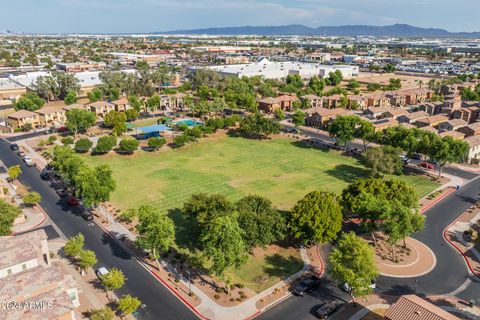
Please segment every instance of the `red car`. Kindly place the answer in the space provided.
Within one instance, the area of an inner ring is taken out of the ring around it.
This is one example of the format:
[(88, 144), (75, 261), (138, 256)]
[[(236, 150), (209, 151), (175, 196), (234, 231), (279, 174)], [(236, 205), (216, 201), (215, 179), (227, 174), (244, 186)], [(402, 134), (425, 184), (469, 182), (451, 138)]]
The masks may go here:
[(435, 166), (433, 164), (426, 162), (422, 162), (420, 165), (428, 170), (435, 170)]
[(75, 206), (79, 204), (80, 202), (78, 198), (71, 196), (70, 196), (67, 201), (67, 203), (71, 206)]

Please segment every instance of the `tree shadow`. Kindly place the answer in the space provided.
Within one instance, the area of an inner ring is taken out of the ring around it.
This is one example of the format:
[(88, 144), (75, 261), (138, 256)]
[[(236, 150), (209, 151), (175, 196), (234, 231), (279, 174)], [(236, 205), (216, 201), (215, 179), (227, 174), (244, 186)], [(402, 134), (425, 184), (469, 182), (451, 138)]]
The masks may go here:
[(335, 168), (324, 171), (329, 175), (333, 177), (344, 181), (348, 183), (351, 183), (360, 178), (367, 177), (368, 175), (368, 170), (362, 168), (344, 164), (340, 164), (336, 166), (335, 167)]
[(330, 147), (326, 144), (318, 143), (312, 143), (304, 141), (292, 141), (291, 144), (296, 147), (298, 148), (305, 149), (313, 149), (321, 151), (327, 153), (330, 151)]
[(180, 208), (168, 209), (168, 216), (174, 221), (175, 229), (175, 242), (179, 247), (192, 248), (198, 247), (197, 241), (200, 235), (200, 231), (197, 225), (192, 220), (185, 216)]
[(273, 277), (285, 278), (293, 274), (301, 269), (303, 265), (303, 261), (297, 257), (292, 256), (286, 257), (277, 254), (264, 258), (269, 265), (264, 268), (264, 271), (268, 276)]
[(117, 257), (122, 258), (120, 259), (128, 260), (132, 259), (132, 255), (111, 237), (120, 238), (119, 234), (115, 232), (111, 232), (110, 235), (106, 233), (103, 234), (102, 239), (102, 244), (107, 245), (111, 248), (111, 253)]

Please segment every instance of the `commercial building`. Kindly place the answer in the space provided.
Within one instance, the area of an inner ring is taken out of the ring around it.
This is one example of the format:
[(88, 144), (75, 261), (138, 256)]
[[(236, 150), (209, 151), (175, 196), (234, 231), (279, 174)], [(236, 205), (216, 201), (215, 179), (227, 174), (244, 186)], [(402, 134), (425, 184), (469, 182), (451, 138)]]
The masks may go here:
[(188, 70), (194, 72), (199, 69), (208, 69), (216, 72), (223, 77), (239, 77), (237, 78), (248, 77), (261, 76), (267, 79), (283, 79), (290, 75), (298, 75), (303, 79), (309, 79), (315, 76), (324, 77), (328, 77), (329, 73), (339, 70), (342, 74), (344, 78), (349, 78), (357, 76), (359, 72), (359, 68), (356, 66), (342, 65), (325, 65), (312, 63), (294, 62), (272, 62), (265, 58), (257, 62), (248, 64), (221, 65), (217, 66), (199, 67), (193, 67)]

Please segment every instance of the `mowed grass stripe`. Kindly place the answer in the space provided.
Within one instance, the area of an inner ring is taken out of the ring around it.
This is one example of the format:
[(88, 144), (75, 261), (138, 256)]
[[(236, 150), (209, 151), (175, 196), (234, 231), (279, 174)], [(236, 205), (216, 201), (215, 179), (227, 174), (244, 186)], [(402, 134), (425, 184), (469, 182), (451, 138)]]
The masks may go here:
[[(93, 157), (85, 156), (88, 162), (95, 164), (107, 163), (111, 166), (118, 186), (112, 197), (112, 202), (121, 209), (133, 208), (146, 203), (157, 206), (163, 210), (178, 208), (194, 193), (203, 192), (224, 194), (232, 200), (236, 200), (247, 194), (258, 194), (268, 198), (281, 209), (288, 209), (292, 206), (308, 192), (319, 189), (340, 193), (342, 189), (357, 178), (367, 176), (367, 170), (354, 158), (346, 157), (335, 151), (325, 151), (296, 146), (291, 140), (279, 138), (262, 141), (224, 137), (216, 140), (204, 140), (181, 149), (173, 150), (164, 150), (154, 153), (138, 152), (132, 156), (122, 156), (114, 154)], [(412, 185), (421, 197), (437, 187), (437, 184), (418, 176), (402, 176), (398, 178)]]

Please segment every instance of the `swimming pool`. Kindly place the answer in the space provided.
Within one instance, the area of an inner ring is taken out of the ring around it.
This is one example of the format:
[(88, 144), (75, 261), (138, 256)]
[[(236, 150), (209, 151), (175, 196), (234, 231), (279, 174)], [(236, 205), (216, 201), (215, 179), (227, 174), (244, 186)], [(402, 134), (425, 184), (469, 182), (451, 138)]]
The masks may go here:
[(204, 123), (196, 121), (192, 119), (181, 119), (183, 120), (178, 120), (173, 122), (175, 125), (184, 124), (190, 127), (201, 125)]

